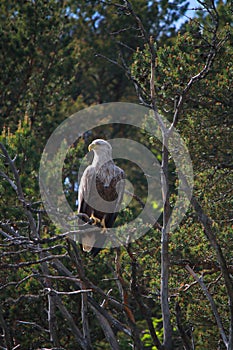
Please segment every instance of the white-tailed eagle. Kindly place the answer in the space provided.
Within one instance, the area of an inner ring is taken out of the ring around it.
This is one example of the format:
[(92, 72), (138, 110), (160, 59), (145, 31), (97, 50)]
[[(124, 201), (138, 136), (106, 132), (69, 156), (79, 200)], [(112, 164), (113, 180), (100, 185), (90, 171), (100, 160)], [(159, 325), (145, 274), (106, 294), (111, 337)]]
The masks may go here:
[[(78, 200), (78, 213), (84, 213), (96, 224), (102, 227), (103, 229), (112, 227), (115, 221), (122, 202), (125, 184), (125, 175), (122, 169), (115, 165), (112, 158), (112, 147), (107, 141), (100, 139), (96, 139), (89, 145), (88, 150), (94, 152), (93, 163), (86, 168), (82, 176), (79, 187)], [(95, 257), (104, 245), (106, 238), (106, 236), (102, 233), (97, 234), (92, 232), (86, 234), (82, 233), (81, 244), (84, 251), (90, 252)]]

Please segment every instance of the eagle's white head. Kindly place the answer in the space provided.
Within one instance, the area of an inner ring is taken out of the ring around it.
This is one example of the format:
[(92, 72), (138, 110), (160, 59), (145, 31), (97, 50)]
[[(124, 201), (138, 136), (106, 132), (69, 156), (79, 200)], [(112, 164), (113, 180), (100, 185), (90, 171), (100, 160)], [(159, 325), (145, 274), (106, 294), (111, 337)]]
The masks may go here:
[(90, 151), (93, 150), (95, 154), (102, 155), (103, 155), (107, 154), (111, 156), (112, 154), (112, 148), (109, 142), (106, 141), (102, 139), (96, 139), (88, 146), (88, 150)]
[[(114, 175), (114, 171), (113, 173), (110, 171), (114, 170), (114, 166), (112, 166), (112, 164), (114, 165), (112, 158), (112, 147), (109, 142), (106, 141), (101, 139), (99, 139), (92, 141), (92, 142), (88, 147), (89, 152), (92, 151), (94, 152), (94, 157), (92, 162), (92, 166), (94, 166), (100, 177), (104, 177), (103, 178), (104, 183), (108, 185), (110, 180), (109, 175), (110, 177)], [(107, 170), (108, 175), (106, 175), (106, 168), (103, 166), (109, 164), (109, 161), (111, 164), (110, 168), (108, 165), (108, 172)]]

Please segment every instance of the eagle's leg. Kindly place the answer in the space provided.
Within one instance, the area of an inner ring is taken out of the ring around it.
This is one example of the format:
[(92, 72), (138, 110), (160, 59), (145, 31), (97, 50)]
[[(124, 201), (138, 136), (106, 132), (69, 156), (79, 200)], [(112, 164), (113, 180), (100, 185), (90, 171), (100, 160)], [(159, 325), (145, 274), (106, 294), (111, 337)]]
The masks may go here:
[(91, 220), (93, 225), (101, 224), (101, 220), (98, 218), (94, 216), (94, 211), (92, 211), (92, 213), (90, 217), (90, 221)]
[(101, 221), (101, 226), (102, 228), (101, 233), (106, 233), (107, 229), (105, 222), (105, 214)]

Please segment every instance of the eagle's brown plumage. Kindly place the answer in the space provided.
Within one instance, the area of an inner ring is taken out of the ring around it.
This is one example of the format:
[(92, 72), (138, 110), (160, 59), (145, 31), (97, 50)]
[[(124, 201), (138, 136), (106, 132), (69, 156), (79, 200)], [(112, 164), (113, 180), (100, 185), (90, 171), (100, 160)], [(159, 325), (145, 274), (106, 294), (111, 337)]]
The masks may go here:
[[(94, 156), (92, 164), (85, 169), (80, 182), (78, 198), (78, 213), (84, 213), (91, 217), (99, 219), (106, 228), (111, 228), (115, 221), (123, 198), (125, 182), (124, 184), (125, 175), (123, 170), (117, 166), (115, 164), (112, 159), (112, 149), (110, 144), (106, 140), (98, 139), (92, 142), (89, 146), (89, 151), (94, 150)], [(82, 244), (83, 250), (88, 251), (94, 256), (98, 254), (105, 241), (105, 235), (101, 234), (97, 235), (92, 233), (82, 235)]]

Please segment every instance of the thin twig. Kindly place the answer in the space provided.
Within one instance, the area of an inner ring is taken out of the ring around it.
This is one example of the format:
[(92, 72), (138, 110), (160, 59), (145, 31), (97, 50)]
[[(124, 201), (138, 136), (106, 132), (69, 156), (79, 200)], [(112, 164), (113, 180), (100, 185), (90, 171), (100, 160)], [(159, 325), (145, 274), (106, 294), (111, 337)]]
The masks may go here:
[(48, 294), (65, 295), (74, 295), (84, 293), (92, 292), (94, 290), (90, 289), (79, 290), (68, 292), (62, 291), (58, 291), (52, 288), (44, 288), (43, 292), (46, 296)]

